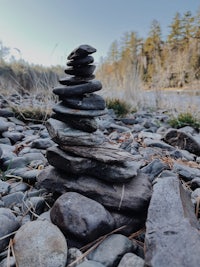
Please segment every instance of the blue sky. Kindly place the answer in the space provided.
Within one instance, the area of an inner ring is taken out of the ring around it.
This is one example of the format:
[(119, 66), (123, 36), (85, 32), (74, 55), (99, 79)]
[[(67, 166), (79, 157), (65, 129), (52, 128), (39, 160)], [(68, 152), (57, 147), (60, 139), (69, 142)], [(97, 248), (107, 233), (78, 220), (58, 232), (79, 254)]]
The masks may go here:
[[(125, 32), (136, 31), (140, 37), (146, 37), (149, 31), (151, 23), (154, 19), (159, 20), (164, 37), (169, 33), (169, 26), (176, 12), (183, 14), (187, 11), (191, 11), (194, 16), (200, 7), (200, 0), (0, 0), (0, 39), (5, 46), (9, 46), (16, 58), (22, 58), (32, 63), (46, 65), (57, 65), (55, 64), (65, 65), (67, 55), (75, 48), (81, 44), (90, 44), (96, 48), (97, 52), (94, 56), (97, 62), (100, 57), (106, 56), (112, 42), (121, 38)], [(19, 49), (20, 53), (15, 49)]]

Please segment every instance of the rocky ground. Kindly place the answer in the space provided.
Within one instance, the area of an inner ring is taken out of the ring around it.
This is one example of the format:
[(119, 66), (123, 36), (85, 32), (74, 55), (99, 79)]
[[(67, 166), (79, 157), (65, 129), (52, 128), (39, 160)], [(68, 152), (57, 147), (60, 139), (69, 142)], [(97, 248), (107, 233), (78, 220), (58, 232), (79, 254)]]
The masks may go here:
[[(85, 267), (116, 266), (120, 267), (137, 266), (198, 266), (200, 261), (199, 209), (200, 191), (200, 135), (194, 128), (187, 126), (178, 130), (172, 129), (168, 123), (169, 116), (160, 111), (156, 112), (139, 111), (131, 116), (119, 120), (111, 112), (98, 118), (98, 125), (106, 140), (105, 148), (101, 145), (95, 150), (85, 148), (69, 152), (69, 146), (67, 156), (61, 152), (50, 136), (45, 124), (25, 123), (15, 118), (14, 114), (8, 109), (1, 108), (0, 113), (0, 167), (1, 171), (0, 192), (0, 267), (9, 266), (55, 266), (79, 266)], [(69, 168), (69, 174), (61, 171)], [(78, 176), (72, 174), (79, 172), (81, 165), (81, 171)], [(113, 147), (107, 150), (108, 143)], [(78, 153), (79, 157), (71, 157)]]

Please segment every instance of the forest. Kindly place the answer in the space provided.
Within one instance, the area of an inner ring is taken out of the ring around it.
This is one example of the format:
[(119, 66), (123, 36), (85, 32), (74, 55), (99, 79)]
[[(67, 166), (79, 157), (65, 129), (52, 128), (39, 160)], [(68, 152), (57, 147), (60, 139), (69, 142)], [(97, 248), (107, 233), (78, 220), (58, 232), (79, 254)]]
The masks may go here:
[[(170, 25), (168, 35), (162, 38), (162, 30), (159, 21), (153, 20), (147, 37), (142, 39), (136, 31), (127, 32), (118, 40), (113, 41), (108, 52), (106, 57), (101, 59), (96, 68), (96, 77), (102, 81), (105, 95), (109, 97), (113, 95), (127, 99), (138, 97), (141, 90), (152, 90), (178, 88), (199, 87), (200, 81), (200, 10), (193, 15), (190, 11), (183, 14), (177, 12), (174, 16)], [(29, 64), (23, 60), (17, 60), (12, 56), (8, 63), (5, 59), (10, 52), (8, 47), (5, 46), (1, 40), (0, 45), (0, 89), (5, 89), (14, 88), (21, 93), (42, 89), (52, 88), (57, 82), (59, 77), (63, 75), (63, 66), (56, 66), (49, 68)]]
[(190, 11), (189, 11), (184, 14), (176, 13), (169, 27), (169, 33), (165, 40), (163, 40), (161, 26), (157, 20), (153, 20), (147, 38), (143, 39), (138, 36), (137, 32), (128, 32), (123, 35), (120, 41), (114, 41), (110, 47), (107, 58), (101, 62), (97, 73), (101, 76), (108, 74), (110, 82), (114, 80), (117, 81), (118, 86), (122, 88), (126, 86), (126, 81), (130, 74), (134, 77), (138, 77), (146, 88), (150, 88), (159, 87), (163, 88), (182, 87), (195, 81), (200, 79), (200, 10), (194, 17)]

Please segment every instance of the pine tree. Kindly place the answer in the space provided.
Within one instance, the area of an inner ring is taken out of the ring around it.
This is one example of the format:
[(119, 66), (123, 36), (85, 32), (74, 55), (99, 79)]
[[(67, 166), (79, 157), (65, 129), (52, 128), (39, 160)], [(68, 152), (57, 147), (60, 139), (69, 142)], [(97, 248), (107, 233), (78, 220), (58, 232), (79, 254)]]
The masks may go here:
[(174, 18), (173, 19), (172, 23), (169, 27), (171, 28), (171, 31), (168, 37), (168, 41), (172, 49), (176, 50), (180, 48), (180, 45), (182, 41), (183, 37), (183, 30), (182, 19), (180, 13), (177, 12)]

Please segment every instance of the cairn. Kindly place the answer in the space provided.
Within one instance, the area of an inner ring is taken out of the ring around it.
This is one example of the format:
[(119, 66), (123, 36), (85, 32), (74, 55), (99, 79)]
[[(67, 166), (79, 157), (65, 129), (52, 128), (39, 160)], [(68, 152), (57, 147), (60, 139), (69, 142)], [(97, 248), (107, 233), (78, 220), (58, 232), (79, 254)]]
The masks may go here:
[(53, 116), (45, 123), (52, 140), (57, 144), (47, 149), (47, 159), (50, 165), (38, 177), (38, 186), (61, 195), (54, 204), (51, 211), (51, 219), (63, 232), (68, 237), (72, 235), (77, 240), (81, 239), (85, 243), (93, 240), (99, 236), (108, 232), (125, 224), (129, 225), (128, 232), (136, 231), (142, 223), (144, 223), (151, 193), (151, 186), (147, 176), (139, 172), (140, 164), (133, 155), (120, 148), (116, 145), (110, 142), (98, 126), (98, 118), (107, 113), (106, 105), (104, 99), (99, 95), (95, 93), (103, 88), (101, 82), (95, 79), (92, 53), (96, 52), (96, 49), (88, 45), (82, 45), (71, 52), (67, 59), (66, 77), (60, 80), (60, 85), (52, 90), (59, 98), (59, 103), (53, 107)]
[(94, 119), (107, 113), (106, 105), (104, 99), (99, 95), (93, 92), (101, 90), (102, 86), (100, 81), (94, 80), (95, 76), (94, 74), (95, 66), (91, 64), (94, 60), (90, 54), (94, 53), (96, 49), (88, 45), (82, 45), (70, 53), (68, 57), (67, 67), (64, 73), (74, 76), (64, 78), (59, 81), (62, 86), (54, 88), (53, 91), (59, 98), (60, 102), (53, 107), (54, 114), (47, 122), (47, 128), (53, 141), (57, 143), (59, 147), (53, 147), (47, 151), (47, 158), (50, 164), (55, 167), (63, 170), (69, 173), (77, 175), (84, 174), (91, 175), (109, 182), (123, 182), (127, 179), (131, 178), (137, 174), (138, 165), (132, 162), (133, 158), (130, 154), (111, 145), (102, 132), (98, 128), (98, 122)]

